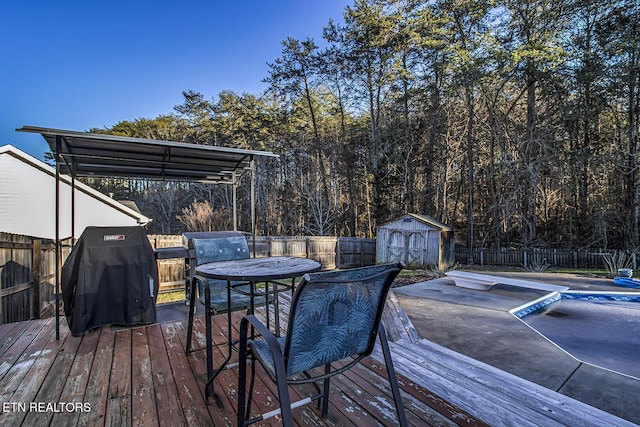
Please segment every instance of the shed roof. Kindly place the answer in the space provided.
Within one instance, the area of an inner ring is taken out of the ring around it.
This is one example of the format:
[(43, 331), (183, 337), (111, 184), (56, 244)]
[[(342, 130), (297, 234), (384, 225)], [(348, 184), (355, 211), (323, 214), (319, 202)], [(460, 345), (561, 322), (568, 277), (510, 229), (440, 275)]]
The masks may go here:
[(25, 126), (15, 130), (21, 132), (40, 133), (47, 142), (54, 153), (58, 152), (63, 161), (58, 163), (61, 168), (60, 172), (67, 175), (93, 177), (123, 177), (178, 181), (195, 181), (209, 183), (233, 183), (233, 172), (249, 169), (251, 161), (256, 157), (278, 157), (270, 152), (184, 143), (171, 141), (154, 140), (39, 127)]
[(428, 215), (420, 214), (409, 213), (393, 220), (382, 224), (377, 228), (381, 228), (387, 225), (400, 220), (404, 218), (412, 218), (416, 220), (444, 231), (453, 231), (454, 229), (453, 227), (442, 222)]

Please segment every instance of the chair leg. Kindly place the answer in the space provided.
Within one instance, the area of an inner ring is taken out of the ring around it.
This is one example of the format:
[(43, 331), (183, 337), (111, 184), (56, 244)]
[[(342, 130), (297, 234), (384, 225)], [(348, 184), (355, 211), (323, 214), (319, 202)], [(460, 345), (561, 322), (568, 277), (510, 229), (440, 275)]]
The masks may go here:
[(288, 385), (286, 379), (286, 374), (284, 376), (276, 374), (278, 394), (281, 410), (281, 414), (283, 426), (288, 427), (292, 427), (294, 426), (292, 410), (291, 405), (291, 401), (289, 396)]
[(185, 351), (187, 354), (191, 352), (191, 346), (193, 327), (194, 314), (194, 310), (196, 302), (195, 293), (195, 286), (197, 279), (193, 278), (191, 285), (189, 309), (188, 327), (187, 334), (186, 349)]
[(214, 394), (214, 389), (213, 382), (209, 380), (213, 377), (213, 363), (212, 334), (211, 318), (212, 316), (210, 288), (206, 282), (204, 283), (205, 303), (205, 328), (206, 332), (207, 372), (207, 384), (205, 388), (205, 399), (208, 404), (208, 397)]
[[(246, 421), (248, 417), (248, 410), (246, 407), (246, 370), (247, 346), (248, 322), (243, 318), (241, 322), (240, 329), (239, 355), (238, 388), (238, 398), (237, 396), (238, 410), (237, 414), (238, 418), (237, 427), (243, 427), (246, 425)], [(252, 396), (249, 394), (248, 405), (250, 406)]]
[[(328, 411), (330, 391), (330, 377), (324, 378), (323, 385), (322, 410), (321, 414), (324, 419), (328, 415)], [(328, 364), (325, 367), (325, 374), (329, 374), (332, 365)]]
[[(273, 298), (274, 298), (272, 303), (274, 311), (274, 329), (276, 337), (280, 337), (281, 335), (279, 317), (279, 302), (278, 293), (276, 290), (278, 285), (274, 284), (274, 293)], [(267, 300), (267, 307), (269, 303), (267, 298)]]
[(380, 324), (378, 331), (378, 334), (383, 352), (385, 363), (394, 400), (397, 412), (399, 425), (402, 427), (408, 426), (408, 424), (402, 401), (394, 367), (391, 357), (390, 350), (384, 327)]
[(255, 358), (252, 357), (250, 362), (251, 364), (251, 375), (250, 379), (248, 395), (249, 397), (247, 401), (246, 410), (246, 419), (250, 419), (252, 399), (255, 381)]

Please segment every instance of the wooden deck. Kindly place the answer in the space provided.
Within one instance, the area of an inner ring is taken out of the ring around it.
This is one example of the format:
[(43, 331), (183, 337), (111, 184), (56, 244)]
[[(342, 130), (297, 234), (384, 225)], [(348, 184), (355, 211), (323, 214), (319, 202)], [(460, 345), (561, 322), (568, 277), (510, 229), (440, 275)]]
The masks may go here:
[[(55, 340), (55, 319), (44, 319), (17, 323), (0, 325), (0, 425), (23, 426), (65, 425), (150, 426), (218, 426), (235, 424), (235, 406), (237, 382), (237, 369), (228, 369), (219, 376), (214, 384), (223, 408), (213, 401), (207, 406), (204, 401), (205, 351), (199, 351), (185, 356), (186, 320), (181, 320), (128, 329), (105, 326), (79, 337), (72, 336), (63, 320), (60, 340)], [(374, 359), (369, 358), (365, 363), (332, 381), (332, 395), (329, 417), (323, 421), (315, 405), (295, 409), (294, 414), (299, 425), (362, 425), (396, 425), (395, 413), (384, 368)], [(479, 421), (406, 378), (401, 378), (403, 399), (410, 424), (415, 426), (444, 425), (485, 425)], [(277, 406), (275, 389), (264, 381), (259, 368), (256, 384), (255, 405), (259, 410), (270, 410)], [(214, 321), (215, 340), (220, 342), (225, 335), (226, 316), (215, 316)], [(204, 346), (204, 325), (202, 316), (196, 319), (196, 345)], [(279, 425), (277, 418), (261, 425)], [(292, 394), (302, 394), (305, 388), (292, 389)], [(234, 316), (236, 327), (240, 317)]]
[[(237, 382), (237, 369), (222, 371), (214, 384), (222, 406), (213, 401), (207, 406), (204, 400), (204, 388), (206, 373), (205, 351), (198, 351), (185, 356), (186, 320), (177, 320), (136, 328), (103, 327), (79, 337), (72, 336), (63, 321), (60, 340), (55, 340), (55, 319), (45, 319), (0, 325), (0, 425), (20, 426), (103, 426), (213, 426), (234, 425)], [(631, 426), (636, 425), (605, 412), (442, 347), (419, 337), (392, 294), (385, 313), (388, 334), (397, 342), (390, 343), (408, 421), (413, 426), (604, 426)], [(321, 419), (314, 404), (293, 410), (297, 425), (330, 426), (396, 426), (396, 416), (381, 355), (377, 351), (360, 365), (333, 380), (331, 403), (327, 419)], [(277, 394), (262, 370), (258, 368), (254, 406), (260, 413), (277, 408)], [(226, 336), (226, 316), (215, 316), (213, 330), (215, 343), (222, 343)], [(204, 319), (197, 316), (195, 324), (195, 346), (204, 347)], [(312, 387), (308, 385), (290, 389), (294, 400)], [(280, 425), (279, 418), (272, 418), (270, 422), (258, 425)], [(234, 315), (234, 329), (239, 324), (240, 314)]]

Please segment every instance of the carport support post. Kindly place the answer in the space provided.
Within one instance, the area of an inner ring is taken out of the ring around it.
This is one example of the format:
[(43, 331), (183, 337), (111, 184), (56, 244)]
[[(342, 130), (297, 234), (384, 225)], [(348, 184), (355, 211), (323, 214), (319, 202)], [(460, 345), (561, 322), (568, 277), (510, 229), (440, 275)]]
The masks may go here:
[(76, 206), (75, 199), (75, 162), (73, 165), (71, 177), (71, 248), (75, 243), (75, 204)]
[(251, 226), (253, 253), (255, 258), (256, 250), (256, 220), (255, 197), (255, 163), (254, 158), (255, 157), (251, 156), (250, 164), (251, 174)]
[(232, 212), (233, 220), (233, 230), (236, 231), (238, 230), (237, 223), (237, 184), (238, 186), (236, 172), (235, 169), (232, 173), (232, 196), (233, 214)]
[(33, 283), (31, 293), (31, 319), (41, 319), (41, 305), (40, 282), (41, 280), (40, 271), (42, 260), (41, 254), (42, 250), (42, 242), (39, 238), (32, 240), (32, 256), (31, 254), (32, 262), (32, 275), (31, 279)]
[(55, 204), (56, 216), (55, 235), (56, 233), (55, 246), (55, 310), (56, 340), (59, 340), (60, 336), (60, 322), (59, 318), (60, 298), (60, 227), (60, 166), (59, 164), (60, 160), (59, 156), (62, 148), (62, 138), (60, 135), (56, 135), (56, 150), (55, 154), (56, 166), (56, 199)]

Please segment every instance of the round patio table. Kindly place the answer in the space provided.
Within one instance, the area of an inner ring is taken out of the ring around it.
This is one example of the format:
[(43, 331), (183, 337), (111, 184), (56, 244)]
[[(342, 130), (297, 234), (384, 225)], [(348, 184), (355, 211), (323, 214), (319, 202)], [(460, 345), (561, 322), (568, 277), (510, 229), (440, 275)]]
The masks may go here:
[[(213, 350), (211, 340), (211, 315), (209, 287), (204, 285), (205, 291), (206, 311), (205, 320), (207, 347), (207, 372), (208, 380), (205, 389), (205, 396), (208, 402), (209, 395), (215, 395), (213, 388), (213, 381), (222, 370), (236, 365), (229, 364), (233, 345), (231, 321), (231, 292), (237, 292), (249, 296), (251, 301), (249, 313), (253, 315), (254, 307), (254, 298), (259, 297), (265, 297), (265, 304), (267, 308), (267, 328), (269, 320), (269, 302), (272, 297), (275, 308), (274, 320), (276, 333), (279, 336), (278, 293), (295, 289), (295, 278), (321, 269), (321, 263), (307, 258), (287, 256), (274, 256), (276, 257), (253, 258), (213, 262), (197, 266), (195, 272), (197, 277), (205, 279), (215, 279), (227, 281), (228, 354), (222, 365), (214, 371), (213, 366)], [(279, 282), (284, 279), (291, 279), (291, 285)], [(265, 287), (261, 289), (256, 288), (258, 283), (265, 283)], [(248, 292), (239, 288), (250, 284)]]
[(274, 256), (276, 257), (254, 258), (226, 261), (221, 261), (204, 264), (196, 267), (196, 274), (205, 278), (218, 279), (230, 281), (261, 282), (269, 282), (277, 280), (299, 277), (307, 273), (319, 270), (321, 266), (320, 262), (306, 258), (286, 256)]

